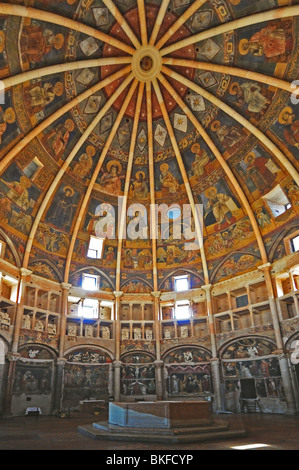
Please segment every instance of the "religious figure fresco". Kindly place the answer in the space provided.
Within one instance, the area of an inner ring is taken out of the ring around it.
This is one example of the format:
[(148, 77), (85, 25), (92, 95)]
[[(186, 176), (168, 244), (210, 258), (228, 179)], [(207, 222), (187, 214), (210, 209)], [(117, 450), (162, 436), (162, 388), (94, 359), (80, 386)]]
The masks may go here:
[(54, 127), (44, 138), (44, 140), (47, 144), (51, 151), (51, 154), (54, 154), (55, 158), (63, 157), (64, 152), (67, 147), (71, 137), (72, 133), (75, 129), (75, 125), (72, 119), (67, 118), (63, 123), (63, 121), (58, 123)]
[(201, 148), (200, 144), (196, 143), (191, 146), (191, 151), (194, 155), (194, 160), (192, 164), (191, 165), (191, 174), (195, 176), (200, 177), (205, 173), (205, 168), (207, 164), (208, 164), (210, 160), (209, 156), (207, 152)]
[(206, 225), (210, 225), (215, 224), (214, 228), (215, 231), (224, 229), (225, 228), (236, 221), (234, 214), (234, 212), (238, 210), (238, 207), (231, 194), (228, 194), (224, 192), (220, 192), (216, 186), (214, 186), (209, 188), (204, 192), (205, 200), (204, 204), (205, 208), (204, 220)]
[(61, 97), (63, 93), (64, 89), (62, 82), (58, 81), (55, 84), (49, 81), (44, 83), (41, 82), (32, 84), (29, 87), (25, 88), (25, 101), (28, 107), (32, 114), (38, 113), (44, 110), (49, 105), (54, 102), (56, 97)]
[(271, 188), (277, 178), (280, 169), (272, 159), (264, 155), (258, 154), (260, 153), (251, 152), (246, 155), (242, 162), (237, 165), (238, 172), (248, 187), (252, 192), (257, 190), (263, 193)]
[(14, 109), (11, 107), (7, 107), (5, 110), (1, 105), (0, 108), (0, 144), (2, 144), (4, 138), (3, 136), (6, 132), (10, 125), (14, 124), (16, 120), (16, 115)]
[(256, 82), (244, 82), (240, 84), (237, 82), (233, 82), (230, 87), (230, 94), (236, 97), (235, 104), (242, 110), (246, 109), (249, 113), (253, 113), (254, 115), (265, 112), (269, 106), (271, 101), (267, 95), (267, 89)]
[(166, 163), (164, 163), (160, 165), (160, 174), (159, 179), (161, 187), (162, 192), (168, 194), (168, 193), (172, 194), (177, 192), (179, 185), (177, 178), (173, 175), (169, 168), (169, 165)]
[(265, 58), (268, 62), (286, 62), (289, 55), (293, 49), (294, 43), (292, 31), (292, 23), (287, 20), (283, 20), (268, 25), (262, 28), (250, 37), (250, 39), (241, 39), (239, 46), (239, 50), (241, 55), (249, 54), (253, 57)]
[[(21, 171), (17, 166), (13, 164), (3, 174), (0, 180), (0, 192), (4, 195), (24, 212), (30, 214), (35, 203), (39, 196), (40, 192), (32, 182)], [(11, 208), (8, 202), (3, 202), (2, 210), (5, 205), (6, 211), (10, 211)]]
[(70, 230), (78, 200), (78, 193), (74, 189), (69, 186), (62, 184), (56, 194), (53, 200), (50, 208), (47, 213), (46, 217), (46, 221), (56, 227), (66, 231)]
[(238, 125), (233, 125), (221, 124), (219, 120), (217, 120), (212, 123), (210, 127), (212, 131), (216, 134), (219, 141), (223, 148), (227, 150), (235, 146), (236, 144), (241, 142), (246, 136), (242, 130)]
[(131, 189), (130, 187), (132, 197), (138, 199), (146, 199), (148, 195), (149, 190), (148, 189), (148, 185), (146, 181), (145, 180), (146, 177), (144, 172), (140, 170), (138, 172), (137, 170), (135, 177), (132, 181), (131, 184)]
[(121, 194), (122, 186), (122, 180), (126, 177), (120, 173), (122, 173), (122, 167), (121, 163), (116, 160), (112, 160), (107, 163), (106, 167), (106, 171), (102, 171), (99, 181), (100, 186), (102, 190), (110, 194), (119, 195)]
[(47, 61), (49, 57), (55, 51), (61, 51), (64, 45), (65, 41), (64, 35), (61, 33), (55, 33), (54, 28), (52, 25), (48, 27), (44, 27), (32, 21), (31, 24), (23, 27), (20, 43), (22, 52), (25, 60), (33, 67), (35, 67), (42, 63)]
[(288, 106), (282, 110), (278, 118), (278, 122), (283, 126), (283, 136), (287, 144), (288, 144), (292, 147), (299, 149), (299, 119), (297, 119), (294, 112), (290, 106)]
[(13, 387), (13, 394), (16, 395), (22, 394), (29, 395), (51, 394), (51, 389), (52, 373), (51, 366), (47, 365), (30, 365), (22, 364), (22, 360), (17, 366), (16, 374)]
[(81, 154), (78, 160), (75, 164), (73, 169), (73, 173), (77, 178), (82, 179), (82, 180), (88, 176), (91, 169), (93, 165), (93, 158), (95, 155), (96, 151), (94, 147), (90, 145), (89, 144), (86, 148), (85, 152)]

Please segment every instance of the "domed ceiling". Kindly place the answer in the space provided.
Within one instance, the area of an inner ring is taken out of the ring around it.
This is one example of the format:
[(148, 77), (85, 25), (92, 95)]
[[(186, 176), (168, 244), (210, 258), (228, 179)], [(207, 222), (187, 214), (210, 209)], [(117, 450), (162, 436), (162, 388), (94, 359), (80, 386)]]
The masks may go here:
[[(5, 259), (18, 267), (28, 268), (35, 274), (52, 280), (79, 285), (83, 271), (100, 274), (100, 290), (138, 293), (173, 290), (172, 277), (177, 274), (189, 273), (192, 288), (219, 281), (254, 269), (261, 264), (281, 258), (286, 254), (282, 239), (284, 234), (298, 230), (298, 197), (299, 113), (294, 82), (298, 77), (299, 49), (298, 45), (299, 5), (289, 0), (154, 0), (149, 2), (142, 0), (57, 0), (21, 1), (0, 3), (0, 75), (4, 88), (1, 107), (0, 182), (0, 235), (7, 243)], [(118, 196), (123, 196), (124, 208), (141, 203), (150, 219), (150, 204), (190, 205), (193, 231), (203, 244), (186, 250), (188, 231), (179, 239), (170, 231), (165, 237), (160, 228), (157, 238), (128, 236), (121, 241), (119, 234), (135, 214), (143, 216), (143, 209), (119, 217)], [(102, 259), (87, 258), (90, 235), (99, 236), (100, 206), (108, 203), (106, 216), (113, 207), (117, 218), (116, 237), (106, 237)], [(287, 210), (279, 216), (271, 210), (271, 191), (286, 197)], [(197, 205), (203, 205), (202, 221), (194, 209)]]

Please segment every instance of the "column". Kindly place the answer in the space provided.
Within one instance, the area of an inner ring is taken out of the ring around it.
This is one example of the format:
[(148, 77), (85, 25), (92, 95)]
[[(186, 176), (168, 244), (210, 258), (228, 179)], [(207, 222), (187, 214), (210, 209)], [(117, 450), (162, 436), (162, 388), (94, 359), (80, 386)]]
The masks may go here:
[(121, 368), (122, 364), (121, 361), (117, 360), (113, 362), (114, 370), (114, 401), (119, 402), (120, 400), (120, 390), (121, 372)]
[(220, 362), (217, 356), (216, 338), (215, 331), (213, 316), (211, 294), (211, 289), (213, 285), (210, 284), (201, 286), (206, 293), (206, 305), (207, 309), (208, 323), (210, 335), (212, 356), (211, 363), (211, 367), (213, 386), (214, 392), (215, 406), (216, 410), (221, 410), (222, 408), (221, 390), (220, 371)]
[(121, 355), (120, 348), (121, 334), (120, 311), (120, 300), (123, 293), (122, 291), (114, 291), (115, 301), (115, 324), (116, 328), (115, 333), (115, 360), (113, 364), (114, 366), (114, 401), (120, 401), (120, 396), (121, 366), (122, 364), (120, 360), (120, 353)]
[(276, 354), (278, 354), (283, 384), (287, 405), (288, 413), (293, 414), (296, 408), (293, 388), (291, 378), (290, 371), (287, 359), (284, 354), (284, 348), (282, 336), (277, 312), (275, 299), (270, 270), (271, 270), (272, 264), (268, 263), (258, 267), (264, 274), (269, 300), (270, 309), (272, 318), (277, 348)]
[(3, 416), (4, 418), (8, 418), (12, 416), (11, 409), (13, 389), (13, 385), (14, 381), (17, 362), (20, 356), (21, 355), (13, 353), (9, 353), (5, 356), (9, 363), (8, 368), (6, 387), (5, 395), (4, 399), (3, 408)]
[(68, 298), (69, 292), (71, 288), (71, 284), (65, 283), (61, 283), (62, 291), (61, 313), (60, 332), (59, 354), (59, 358), (63, 358), (65, 346), (66, 327), (67, 325), (68, 303)]
[(20, 272), (20, 278), (18, 290), (17, 303), (16, 316), (15, 320), (13, 337), (12, 348), (12, 353), (17, 353), (18, 349), (18, 345), (20, 332), (22, 325), (23, 310), (25, 297), (25, 289), (26, 285), (27, 277), (31, 275), (32, 271), (21, 267)]
[(156, 357), (157, 361), (160, 361), (161, 357), (161, 337), (160, 324), (159, 305), (159, 299), (161, 292), (159, 291), (154, 291), (150, 293), (154, 298), (154, 326), (155, 330), (154, 333), (156, 349)]
[(56, 364), (56, 370), (55, 385), (54, 396), (53, 407), (53, 411), (54, 413), (61, 409), (62, 409), (63, 384), (64, 372), (64, 371), (66, 360), (66, 359), (61, 357), (57, 359)]
[(160, 360), (156, 360), (154, 363), (155, 368), (156, 388), (156, 392), (157, 400), (162, 400), (163, 398), (163, 380), (162, 371), (164, 363), (164, 362)]

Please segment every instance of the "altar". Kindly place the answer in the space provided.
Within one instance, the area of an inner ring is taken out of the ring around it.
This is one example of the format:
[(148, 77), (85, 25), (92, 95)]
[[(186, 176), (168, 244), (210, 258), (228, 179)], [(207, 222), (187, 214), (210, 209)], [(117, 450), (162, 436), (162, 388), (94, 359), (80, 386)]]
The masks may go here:
[(83, 434), (94, 439), (100, 439), (144, 442), (183, 443), (246, 436), (246, 432), (244, 429), (236, 430), (230, 430), (227, 423), (215, 418), (213, 411), (211, 402), (199, 401), (159, 401), (155, 402), (139, 402), (135, 403), (113, 402), (109, 402), (109, 408), (108, 421), (95, 422), (90, 425), (78, 427), (78, 431)]

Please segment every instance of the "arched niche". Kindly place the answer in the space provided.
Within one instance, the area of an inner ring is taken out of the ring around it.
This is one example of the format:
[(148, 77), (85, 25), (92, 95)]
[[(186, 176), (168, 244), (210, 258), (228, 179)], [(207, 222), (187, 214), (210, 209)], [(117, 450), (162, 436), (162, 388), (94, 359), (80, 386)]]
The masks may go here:
[(265, 413), (286, 413), (286, 401), (281, 374), (279, 358), (275, 354), (277, 347), (272, 339), (254, 335), (252, 336), (238, 338), (223, 345), (219, 353), (221, 358), (222, 376), (225, 406), (228, 411), (238, 412), (242, 411), (249, 412), (248, 403), (253, 403), (258, 406), (253, 409)]
[(211, 352), (205, 348), (194, 345), (189, 346), (185, 346), (173, 348), (165, 352), (162, 358), (164, 362), (165, 376), (165, 390), (166, 396), (170, 399), (199, 399), (210, 400), (213, 393), (212, 375), (211, 368)]
[(121, 371), (121, 391), (122, 399), (125, 401), (132, 399), (145, 398), (145, 397), (150, 398), (150, 396), (156, 395), (156, 385), (155, 368), (154, 364), (155, 358), (152, 354), (138, 350), (125, 353), (121, 357), (122, 364)]
[(114, 358), (111, 352), (103, 348), (88, 346), (83, 346), (79, 348), (72, 348), (65, 353), (66, 362), (64, 368), (62, 399), (62, 407), (65, 409), (71, 409), (80, 410), (80, 405), (84, 402), (107, 402), (112, 393), (113, 380), (112, 379), (112, 363)]

